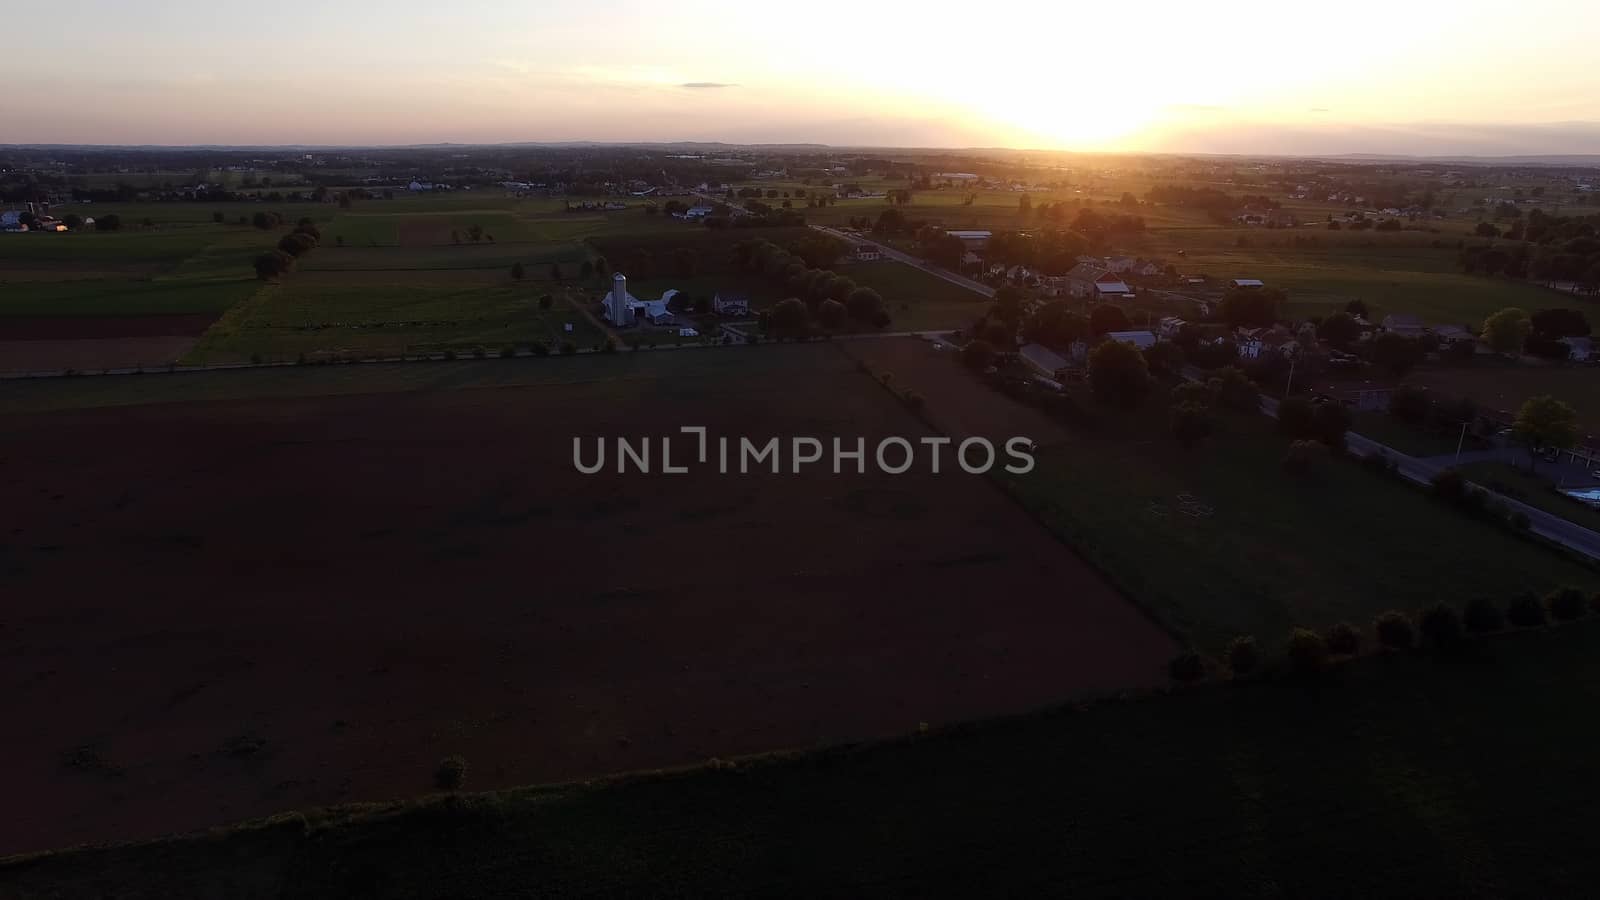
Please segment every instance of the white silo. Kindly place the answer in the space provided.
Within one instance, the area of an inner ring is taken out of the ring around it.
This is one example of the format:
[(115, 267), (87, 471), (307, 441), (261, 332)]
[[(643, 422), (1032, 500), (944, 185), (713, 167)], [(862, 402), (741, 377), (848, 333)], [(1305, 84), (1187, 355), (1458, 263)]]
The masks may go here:
[(612, 290), (609, 299), (609, 308), (611, 322), (615, 326), (625, 326), (631, 323), (631, 313), (626, 278), (623, 273), (619, 272), (614, 275)]

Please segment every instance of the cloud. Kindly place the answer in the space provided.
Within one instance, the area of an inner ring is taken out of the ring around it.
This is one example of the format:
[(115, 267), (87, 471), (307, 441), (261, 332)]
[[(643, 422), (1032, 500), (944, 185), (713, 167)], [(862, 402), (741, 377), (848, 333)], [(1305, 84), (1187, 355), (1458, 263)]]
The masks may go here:
[(1320, 107), (1314, 107), (1309, 109), (1309, 112), (1313, 114), (1323, 114), (1331, 112), (1331, 109)]
[(694, 89), (716, 89), (737, 87), (737, 84), (730, 83), (708, 82), (686, 82), (678, 85), (683, 88)]

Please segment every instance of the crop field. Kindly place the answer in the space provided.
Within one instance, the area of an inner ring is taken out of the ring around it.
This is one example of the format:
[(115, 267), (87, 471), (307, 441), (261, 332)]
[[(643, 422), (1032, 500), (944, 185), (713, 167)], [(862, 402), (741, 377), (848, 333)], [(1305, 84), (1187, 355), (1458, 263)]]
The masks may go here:
[[(572, 439), (674, 436), (685, 422), (708, 426), (712, 435), (918, 438), (927, 429), (833, 344), (477, 362), (570, 377), (538, 386), (167, 403), (4, 415), (0, 502), (12, 515), (0, 581), (9, 608), (0, 639), (0, 683), (13, 718), (30, 723), (0, 745), (0, 762), (17, 782), (0, 835), (0, 853), (167, 833), (308, 805), (398, 797), (428, 791), (437, 760), (458, 753), (471, 760), (474, 784), (487, 788), (702, 761), (712, 757), (878, 736), (1161, 682), (1173, 642), (981, 476), (919, 466), (905, 475), (837, 475), (823, 464), (785, 474), (718, 475), (710, 464), (679, 475), (581, 475), (572, 468)], [(154, 394), (213, 374), (130, 376)], [(369, 367), (326, 367), (352, 390)], [(679, 436), (672, 458), (692, 463), (693, 443)]]
[(875, 289), (885, 298), (885, 307), (894, 320), (890, 327), (897, 331), (960, 328), (968, 326), (988, 308), (990, 301), (981, 295), (910, 265), (887, 260), (842, 266), (837, 270), (861, 286)]
[(550, 896), (985, 896), (1330, 898), (1432, 896), (1528, 899), (1586, 895), (1600, 872), (1584, 823), (1600, 813), (1591, 749), (1600, 737), (1594, 716), (1576, 715), (1600, 690), (1600, 626), (1592, 623), (1494, 637), (1450, 658), (1403, 653), (1358, 660), (1312, 685), (1287, 679), (1093, 706), (877, 744), (609, 781), (331, 810), (135, 847), (95, 849), (0, 864), (0, 895), (98, 897), (109, 883), (137, 900), (225, 894), (242, 898), (517, 896), (533, 883)]
[[(1217, 652), (1238, 633), (1274, 641), (1296, 626), (1325, 627), (1344, 620), (1362, 626), (1383, 610), (1417, 610), (1446, 597), (1461, 603), (1479, 595), (1505, 603), (1527, 588), (1543, 593), (1567, 583), (1600, 588), (1600, 575), (1487, 523), (1468, 518), (1395, 481), (1376, 476), (1354, 462), (1325, 458), (1307, 480), (1291, 478), (1280, 467), (1287, 445), (1264, 416), (1227, 415), (1207, 444), (1187, 452), (1171, 436), (1160, 388), (1144, 409), (1128, 414), (1104, 413), (1092, 429), (1071, 428), (1067, 439), (1041, 442), (1037, 471), (1026, 477), (1002, 478), (1020, 502), (1153, 615), (1206, 651)], [(907, 343), (893, 362), (882, 362), (898, 385), (936, 398), (941, 374), (958, 366), (944, 351)], [(994, 392), (991, 403), (1012, 410), (1011, 401)]]
[(553, 348), (566, 341), (586, 347), (600, 341), (600, 334), (587, 319), (564, 300), (564, 291), (557, 290), (548, 309), (540, 306), (541, 297), (551, 293), (549, 282), (516, 282), (499, 269), (464, 271), (330, 271), (297, 273), (280, 284), (269, 285), (223, 316), (203, 337), (188, 356), (190, 363), (236, 362), (258, 356), (268, 360), (288, 360), (325, 353), (378, 352), (393, 354), (448, 348), (499, 347), (542, 342)]

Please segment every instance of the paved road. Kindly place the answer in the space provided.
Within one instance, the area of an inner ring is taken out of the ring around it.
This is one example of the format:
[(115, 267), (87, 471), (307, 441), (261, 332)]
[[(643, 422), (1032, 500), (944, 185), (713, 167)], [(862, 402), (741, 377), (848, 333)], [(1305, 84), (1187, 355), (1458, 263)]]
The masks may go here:
[[(1565, 519), (1476, 485), (1512, 509), (1524, 513), (1528, 518), (1533, 532), (1567, 548), (1595, 559), (1600, 559), (1600, 533), (1584, 528)], [(1433, 477), (1454, 464), (1454, 456), (1419, 459), (1406, 455), (1388, 446), (1354, 432), (1346, 434), (1347, 445), (1354, 452), (1365, 455), (1381, 452), (1396, 463), (1398, 474), (1415, 483), (1429, 486)], [(1262, 395), (1262, 411), (1273, 418), (1277, 416), (1278, 400)]]
[(981, 283), (933, 265), (912, 255), (886, 245), (878, 243), (858, 235), (848, 234), (838, 229), (819, 225), (810, 225), (814, 229), (842, 239), (852, 244), (862, 244), (874, 246), (886, 257), (923, 270), (935, 276), (992, 300), (995, 294), (995, 289)]

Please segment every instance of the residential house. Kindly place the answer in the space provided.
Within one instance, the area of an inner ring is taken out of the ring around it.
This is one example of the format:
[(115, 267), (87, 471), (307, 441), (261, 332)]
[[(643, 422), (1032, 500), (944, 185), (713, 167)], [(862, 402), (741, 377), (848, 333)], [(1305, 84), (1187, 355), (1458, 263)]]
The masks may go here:
[(882, 255), (880, 250), (876, 245), (870, 244), (857, 244), (854, 249), (854, 259), (859, 262), (876, 261), (881, 259)]
[(1250, 278), (1236, 278), (1232, 280), (1232, 287), (1239, 289), (1260, 289), (1264, 287), (1264, 282), (1258, 279)]
[(1459, 344), (1477, 344), (1478, 336), (1468, 329), (1457, 325), (1439, 325), (1430, 329), (1438, 340), (1441, 347), (1448, 347)]
[(1188, 323), (1180, 317), (1175, 316), (1163, 317), (1158, 324), (1158, 331), (1161, 338), (1171, 340), (1176, 338)]

